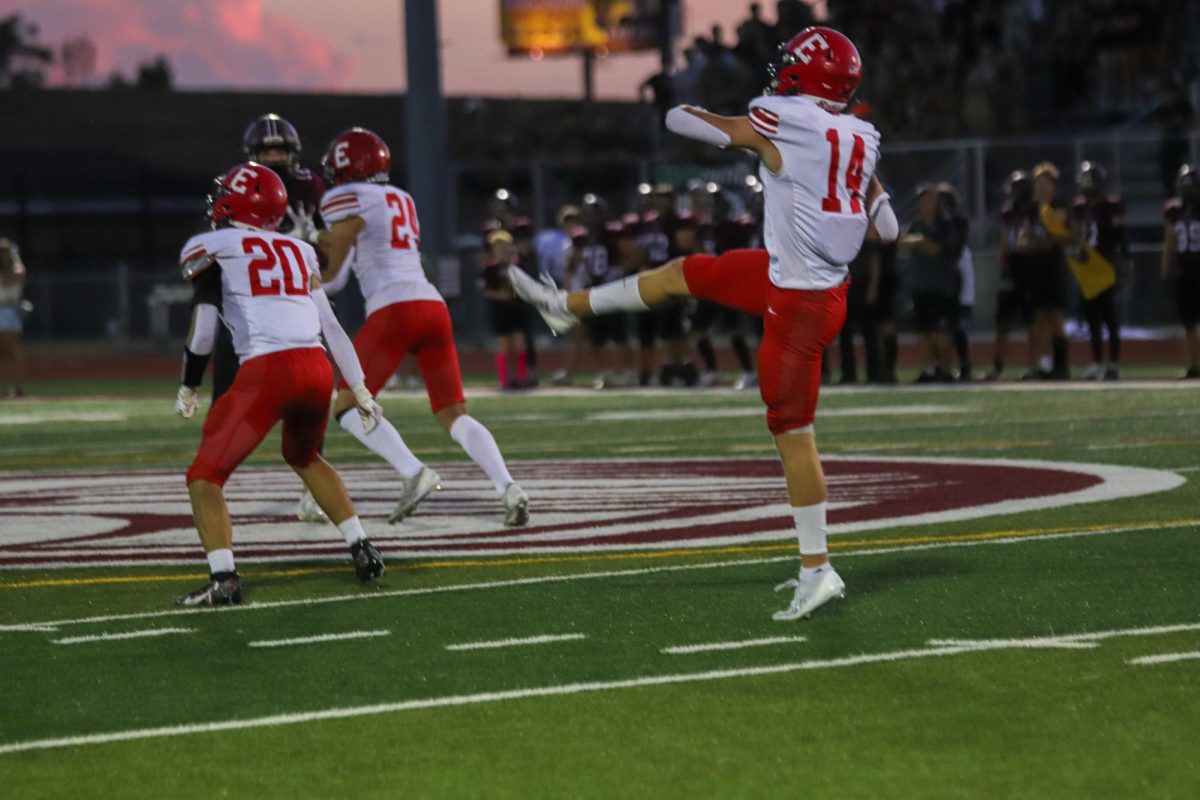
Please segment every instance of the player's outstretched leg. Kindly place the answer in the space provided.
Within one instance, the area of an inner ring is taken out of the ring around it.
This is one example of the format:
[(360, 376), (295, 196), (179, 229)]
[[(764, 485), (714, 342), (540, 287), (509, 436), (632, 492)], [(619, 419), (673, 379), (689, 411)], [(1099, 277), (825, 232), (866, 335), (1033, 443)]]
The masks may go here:
[(611, 313), (638, 312), (661, 306), (673, 298), (691, 296), (684, 274), (684, 258), (677, 258), (658, 268), (587, 290), (571, 292), (560, 290), (549, 280), (537, 281), (518, 268), (509, 268), (508, 278), (518, 296), (535, 307), (556, 335), (572, 329), (580, 319)]
[(343, 535), (349, 547), (357, 576), (365, 582), (383, 575), (386, 571), (382, 555), (376, 546), (371, 543), (367, 537), (343, 483), (336, 471), (322, 458), (318, 457), (308, 465), (291, 464), (293, 469), (303, 481), (317, 503)]
[(494, 438), (488, 429), (466, 413), (465, 404), (458, 403), (435, 412), (436, 418), (454, 440), (487, 475), (501, 499), (505, 510), (504, 524), (511, 527), (524, 526), (529, 520), (529, 497), (513, 479)]

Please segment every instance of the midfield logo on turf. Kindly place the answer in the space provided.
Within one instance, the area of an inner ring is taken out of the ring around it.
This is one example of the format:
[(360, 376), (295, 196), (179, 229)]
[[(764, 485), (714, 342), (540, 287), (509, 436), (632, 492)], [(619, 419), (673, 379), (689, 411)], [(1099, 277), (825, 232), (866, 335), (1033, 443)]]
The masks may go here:
[[(394, 473), (382, 467), (339, 466), (371, 537), (391, 558), (487, 556), (518, 553), (690, 548), (793, 538), (781, 469), (774, 459), (516, 461), (512, 471), (532, 496), (532, 525), (517, 530), (502, 527), (500, 504), (490, 486), (471, 464), (436, 465), (447, 486), (400, 526), (385, 525), (399, 485)], [(826, 458), (832, 534), (901, 526), (924, 525), (1146, 494), (1177, 487), (1184, 479), (1171, 472), (1114, 466), (1025, 461), (897, 458)], [(180, 473), (154, 471), (131, 473), (0, 474), (0, 568), (127, 563), (198, 563), (202, 558)], [(299, 523), (293, 514), (300, 489), (298, 478), (285, 469), (247, 469), (238, 471), (226, 487), (240, 561), (345, 559), (345, 546), (333, 526)]]

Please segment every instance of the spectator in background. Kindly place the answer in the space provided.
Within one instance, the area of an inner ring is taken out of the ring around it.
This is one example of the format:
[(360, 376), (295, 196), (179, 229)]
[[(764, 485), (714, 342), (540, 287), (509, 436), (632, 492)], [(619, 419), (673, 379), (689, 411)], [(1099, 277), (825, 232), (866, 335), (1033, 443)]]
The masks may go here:
[(1030, 267), (1028, 249), (1029, 238), (1027, 231), (1036, 212), (1033, 197), (1032, 179), (1025, 171), (1015, 171), (1008, 176), (1005, 185), (1005, 201), (1001, 211), (1002, 230), (997, 256), (1000, 273), (997, 288), (993, 369), (984, 379), (994, 381), (1002, 378), (1006, 362), (1008, 336), (1012, 326), (1028, 315), (1027, 291)]
[(951, 320), (952, 337), (959, 364), (959, 381), (973, 380), (969, 336), (972, 325), (975, 297), (975, 278), (973, 256), (967, 242), (969, 230), (969, 221), (959, 210), (958, 194), (951, 184), (943, 182), (936, 185), (940, 212), (954, 227), (956, 243), (960, 243), (959, 253), (955, 261), (957, 276), (956, 301)]
[(561, 289), (565, 286), (566, 267), (572, 250), (571, 231), (580, 224), (580, 213), (578, 207), (569, 204), (561, 207), (556, 214), (556, 226), (540, 230), (534, 238), (533, 245), (540, 273), (549, 275)]
[(916, 382), (953, 382), (953, 377), (948, 368), (950, 352), (948, 333), (956, 304), (957, 278), (957, 260), (962, 247), (956, 228), (939, 210), (937, 189), (931, 184), (921, 184), (917, 189), (919, 217), (899, 241), (900, 246), (909, 253), (909, 287), (912, 294), (914, 322), (922, 368)]
[(512, 235), (505, 230), (497, 229), (487, 234), (486, 241), (487, 250), (482, 279), (484, 295), (487, 301), (490, 328), (499, 345), (495, 361), (499, 387), (503, 389), (525, 388), (527, 384), (527, 358), (524, 339), (526, 308), (515, 296), (505, 274), (508, 267), (518, 263), (518, 255)]
[(847, 300), (846, 318), (839, 336), (841, 371), (840, 384), (854, 384), (858, 381), (855, 345), (855, 334), (861, 335), (864, 345), (866, 376), (869, 382), (878, 382), (880, 371), (877, 336), (874, 316), (867, 301), (870, 284), (871, 260), (874, 255), (874, 248), (864, 245), (849, 266), (851, 280)]
[(1067, 210), (1057, 199), (1057, 185), (1059, 170), (1049, 161), (1034, 166), (1033, 175), (1036, 211), (1029, 229), (1030, 278), (1029, 295), (1032, 311), (1031, 338), (1037, 363), (1031, 378), (1065, 380), (1070, 379), (1068, 341), (1065, 332), (1065, 318), (1067, 302), (1067, 267), (1063, 244), (1046, 230), (1044, 219), (1052, 219), (1057, 227), (1066, 227), (1068, 222)]
[(22, 317), (24, 310), (23, 291), (26, 279), (26, 269), (20, 257), (17, 245), (7, 238), (0, 237), (0, 399), (23, 396), (23, 357), (20, 340), (23, 329)]
[[(1125, 208), (1120, 198), (1106, 193), (1107, 173), (1103, 166), (1094, 161), (1083, 161), (1077, 170), (1076, 183), (1079, 194), (1072, 206), (1070, 214), (1071, 230), (1077, 241), (1092, 248), (1113, 267), (1118, 282), (1089, 299), (1084, 298), (1081, 306), (1088, 325), (1093, 363), (1085, 377), (1094, 380), (1118, 380), (1121, 337), (1116, 298), (1120, 288), (1120, 277), (1128, 260), (1129, 250), (1124, 220)], [(1108, 333), (1108, 360), (1104, 358), (1104, 330)]]
[[(542, 273), (534, 245), (532, 220), (528, 217), (520, 216), (514, 222), (510, 232), (516, 252), (517, 264), (526, 272), (535, 278)], [(523, 327), (522, 331), (525, 348), (525, 360), (526, 370), (518, 377), (519, 388), (533, 388), (539, 385), (538, 372), (538, 356), (533, 315), (526, 313), (522, 313)]]
[(1174, 292), (1181, 321), (1184, 325), (1187, 366), (1186, 379), (1200, 379), (1200, 262), (1200, 175), (1195, 168), (1186, 164), (1179, 169), (1176, 185), (1178, 194), (1166, 204), (1162, 266), (1164, 279), (1175, 280)]
[(885, 384), (897, 384), (896, 370), (898, 351), (895, 317), (897, 242), (879, 243), (866, 241), (863, 248), (868, 254), (868, 274), (865, 303), (878, 337), (879, 371), (876, 376), (867, 375), (869, 381)]

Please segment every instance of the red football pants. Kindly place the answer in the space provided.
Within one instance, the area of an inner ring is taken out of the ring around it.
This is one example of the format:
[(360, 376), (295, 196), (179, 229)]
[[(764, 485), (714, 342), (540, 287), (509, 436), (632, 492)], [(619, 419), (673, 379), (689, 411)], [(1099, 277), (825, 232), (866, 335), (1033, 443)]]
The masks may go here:
[[(434, 413), (465, 400), (451, 321), (445, 302), (419, 300), (390, 304), (370, 314), (354, 340), (354, 345), (365, 375), (365, 385), (373, 395), (379, 392), (407, 354), (412, 353), (416, 359)], [(339, 388), (348, 388), (344, 379), (339, 382)]]
[(769, 256), (766, 250), (731, 250), (719, 256), (700, 255), (688, 256), (683, 266), (685, 280), (691, 295), (763, 318), (764, 332), (758, 355), (760, 395), (767, 407), (768, 426), (772, 433), (779, 434), (811, 424), (814, 420), (821, 380), (821, 362), (824, 351), (838, 334), (845, 320), (848, 282), (826, 290), (798, 290), (775, 287), (769, 280)]
[(305, 348), (272, 353), (250, 359), (240, 365), (234, 382), (211, 409), (204, 424), (202, 440), (197, 454), (187, 473), (187, 481), (204, 480), (222, 486), (234, 470), (262, 441), (277, 422), (282, 421), (282, 456), (292, 467), (306, 467), (317, 459), (328, 419), (333, 382), (332, 368), (322, 348)]

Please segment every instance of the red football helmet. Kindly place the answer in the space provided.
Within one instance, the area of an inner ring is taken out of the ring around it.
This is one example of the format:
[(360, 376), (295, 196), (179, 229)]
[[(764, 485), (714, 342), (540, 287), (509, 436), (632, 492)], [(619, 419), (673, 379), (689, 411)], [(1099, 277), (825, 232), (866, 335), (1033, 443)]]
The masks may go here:
[(827, 110), (837, 113), (845, 107), (854, 93), (861, 79), (862, 65), (856, 46), (842, 33), (826, 27), (808, 27), (781, 46), (780, 62), (770, 66), (771, 79), (767, 93), (784, 96), (797, 94), (811, 98)]
[(215, 228), (225, 223), (240, 227), (247, 227), (273, 231), (286, 215), (288, 204), (286, 188), (281, 178), (271, 168), (252, 162), (247, 162), (236, 166), (224, 175), (216, 179), (214, 190), (208, 197), (208, 216)]
[(341, 133), (331, 141), (321, 161), (326, 178), (335, 185), (358, 181), (385, 183), (389, 180), (391, 161), (390, 150), (384, 141), (376, 134), (366, 129), (355, 127)]

